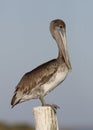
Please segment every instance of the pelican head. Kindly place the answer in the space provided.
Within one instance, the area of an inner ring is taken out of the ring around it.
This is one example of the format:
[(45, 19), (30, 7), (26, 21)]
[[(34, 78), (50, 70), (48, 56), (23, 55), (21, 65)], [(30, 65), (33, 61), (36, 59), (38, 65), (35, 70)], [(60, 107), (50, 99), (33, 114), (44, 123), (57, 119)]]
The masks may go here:
[(57, 20), (53, 20), (50, 24), (50, 31), (53, 37), (56, 41), (58, 45), (59, 51), (58, 59), (59, 58), (63, 58), (65, 62), (66, 66), (67, 64), (68, 70), (71, 70), (72, 69), (71, 66), (69, 57), (67, 49), (66, 40), (66, 26), (64, 22), (65, 21), (63, 21), (59, 19), (55, 19)]

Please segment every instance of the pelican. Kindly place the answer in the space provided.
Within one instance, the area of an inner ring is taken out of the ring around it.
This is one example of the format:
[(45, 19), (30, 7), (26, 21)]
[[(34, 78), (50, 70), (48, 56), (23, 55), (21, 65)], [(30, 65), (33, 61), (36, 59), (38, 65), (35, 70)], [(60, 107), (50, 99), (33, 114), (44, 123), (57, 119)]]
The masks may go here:
[(51, 34), (57, 43), (58, 47), (58, 57), (55, 59), (53, 59), (39, 66), (31, 71), (24, 74), (22, 78), (16, 87), (13, 98), (12, 97), (11, 104), (13, 108), (16, 104), (32, 99), (40, 99), (43, 107), (44, 105), (45, 107), (46, 103), (44, 99), (45, 94), (46, 95), (62, 82), (66, 77), (68, 73), (69, 72), (70, 72), (72, 68), (71, 67), (70, 61), (67, 48), (66, 39), (66, 26), (63, 20), (57, 19), (55, 20), (53, 20), (50, 24), (50, 30)]

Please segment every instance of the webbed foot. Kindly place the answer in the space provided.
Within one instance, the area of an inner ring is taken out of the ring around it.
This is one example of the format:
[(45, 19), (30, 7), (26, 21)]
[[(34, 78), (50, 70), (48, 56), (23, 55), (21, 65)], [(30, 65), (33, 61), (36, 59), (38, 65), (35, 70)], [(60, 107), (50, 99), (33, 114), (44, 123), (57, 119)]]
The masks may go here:
[(61, 108), (57, 105), (55, 104), (46, 104), (43, 106), (49, 106), (53, 109), (56, 114), (57, 112), (56, 113), (57, 109)]

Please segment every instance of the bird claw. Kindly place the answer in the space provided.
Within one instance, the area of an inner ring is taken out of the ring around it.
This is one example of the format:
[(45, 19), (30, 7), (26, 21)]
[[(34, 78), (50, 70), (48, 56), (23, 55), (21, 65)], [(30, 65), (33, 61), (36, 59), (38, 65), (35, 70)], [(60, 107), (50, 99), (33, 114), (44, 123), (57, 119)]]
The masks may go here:
[(53, 105), (56, 110), (61, 108), (57, 105), (56, 104), (52, 104), (52, 107)]
[(54, 111), (56, 114), (56, 110), (60, 108), (58, 105), (54, 104), (45, 104), (45, 106), (50, 106)]

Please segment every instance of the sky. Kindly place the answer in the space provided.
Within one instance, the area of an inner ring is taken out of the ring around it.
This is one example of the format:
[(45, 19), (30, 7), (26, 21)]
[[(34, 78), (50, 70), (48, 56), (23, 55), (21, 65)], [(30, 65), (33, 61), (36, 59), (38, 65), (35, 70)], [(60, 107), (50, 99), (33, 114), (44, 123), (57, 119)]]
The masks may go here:
[(0, 120), (10, 123), (19, 122), (23, 122), (32, 123), (34, 122), (33, 115), (32, 111), (33, 107), (40, 106), (41, 104), (39, 100), (33, 100), (20, 104), (16, 106), (12, 110), (10, 103), (16, 86), (23, 75), (27, 72), (33, 69), (44, 62), (48, 61), (57, 57), (58, 51), (57, 45), (50, 33), (49, 29), (49, 25), (52, 20), (57, 19), (61, 19), (65, 21), (66, 25), (67, 44), (71, 62), (72, 68), (72, 72), (68, 74), (68, 75), (64, 82), (62, 83), (54, 90), (45, 97), (46, 102), (49, 103), (56, 104), (60, 106), (60, 108), (57, 112), (59, 123), (60, 126), (67, 127), (78, 126), (89, 127), (93, 127), (93, 56), (93, 0), (45, 0), (47, 1), (39, 0), (40, 1), (34, 0), (0, 0), (0, 90)]

